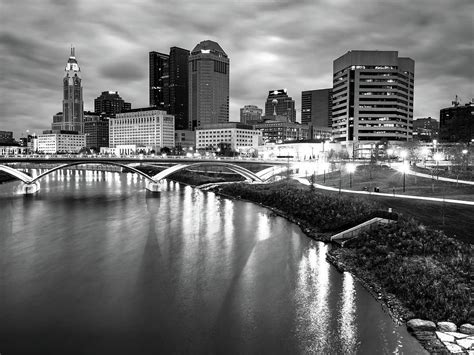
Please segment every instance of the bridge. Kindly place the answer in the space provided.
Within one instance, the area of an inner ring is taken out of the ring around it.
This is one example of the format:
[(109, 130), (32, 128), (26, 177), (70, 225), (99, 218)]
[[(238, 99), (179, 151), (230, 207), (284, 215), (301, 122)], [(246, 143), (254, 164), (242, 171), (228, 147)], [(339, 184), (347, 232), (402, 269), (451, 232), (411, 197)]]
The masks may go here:
[[(221, 167), (243, 176), (247, 180), (254, 182), (265, 182), (275, 175), (280, 174), (288, 170), (287, 163), (271, 161), (271, 163), (259, 160), (250, 160), (230, 159), (226, 160), (218, 159), (180, 159), (172, 158), (168, 159), (158, 158), (100, 158), (66, 157), (0, 157), (0, 170), (22, 181), (21, 192), (25, 194), (33, 194), (40, 190), (40, 182), (42, 178), (58, 170), (81, 165), (106, 165), (117, 166), (126, 169), (143, 177), (148, 181), (146, 187), (148, 191), (157, 192), (161, 190), (162, 180), (168, 177), (168, 176), (181, 170), (193, 168), (199, 166), (208, 166)], [(11, 166), (4, 164), (20, 163), (37, 163), (60, 164), (34, 177), (33, 177)], [(164, 170), (153, 176), (149, 175), (134, 167), (133, 165), (145, 163), (149, 165), (166, 164), (171, 165)], [(242, 166), (246, 164), (273, 165), (255, 173)]]

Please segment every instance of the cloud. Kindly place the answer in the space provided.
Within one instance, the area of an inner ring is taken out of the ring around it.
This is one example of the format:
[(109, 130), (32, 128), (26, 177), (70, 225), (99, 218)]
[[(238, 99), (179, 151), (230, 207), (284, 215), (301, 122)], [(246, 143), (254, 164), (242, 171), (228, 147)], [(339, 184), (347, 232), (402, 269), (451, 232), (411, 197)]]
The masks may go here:
[(83, 0), (76, 2), (57, 0), (44, 1), (18, 0), (2, 5), (2, 26), (0, 34), (0, 71), (2, 82), (0, 89), (0, 129), (14, 130), (17, 136), (26, 129), (50, 128), (51, 116), (61, 109), (61, 83), (71, 44), (75, 46), (83, 80), (85, 108), (92, 109), (94, 99), (104, 90), (120, 91), (122, 97), (135, 107), (148, 106), (148, 52), (155, 50), (167, 53), (171, 45), (191, 49), (202, 40), (209, 39), (217, 41), (230, 57), (231, 120), (239, 120), (239, 108), (246, 104), (255, 104), (263, 108), (268, 90), (286, 87), (300, 109), (301, 91), (330, 87), (332, 83), (332, 61), (352, 49), (398, 50), (400, 55), (415, 59), (415, 117), (428, 116), (439, 117), (439, 109), (449, 104), (456, 93), (466, 102), (473, 97), (473, 32), (472, 16), (474, 5), (468, 0), (369, 1), (329, 0), (218, 0), (158, 2), (150, 0), (110, 1)]

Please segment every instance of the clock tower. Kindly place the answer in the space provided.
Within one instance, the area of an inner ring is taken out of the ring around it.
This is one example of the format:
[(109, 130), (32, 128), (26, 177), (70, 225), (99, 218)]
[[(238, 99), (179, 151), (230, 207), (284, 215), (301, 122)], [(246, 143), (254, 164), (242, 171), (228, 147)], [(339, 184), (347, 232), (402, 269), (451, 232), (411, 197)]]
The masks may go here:
[(84, 133), (83, 108), (83, 100), (82, 87), (80, 73), (80, 69), (75, 56), (75, 48), (72, 47), (70, 56), (67, 62), (65, 69), (66, 74), (63, 80), (63, 117), (61, 127), (62, 130), (78, 131), (80, 133)]

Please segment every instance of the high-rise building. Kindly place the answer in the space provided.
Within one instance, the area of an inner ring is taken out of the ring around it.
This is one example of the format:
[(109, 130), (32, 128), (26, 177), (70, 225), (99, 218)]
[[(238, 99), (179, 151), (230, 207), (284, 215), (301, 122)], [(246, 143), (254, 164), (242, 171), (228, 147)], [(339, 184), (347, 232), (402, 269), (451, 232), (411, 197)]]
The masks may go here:
[(169, 93), (168, 89), (169, 83), (169, 55), (153, 51), (149, 53), (149, 100), (150, 106), (154, 106), (161, 109), (168, 110), (169, 107), (165, 107), (167, 102), (169, 105)]
[(86, 138), (86, 147), (99, 151), (101, 147), (109, 147), (109, 118), (105, 115), (94, 112), (90, 112), (86, 111), (84, 114), (84, 134)]
[(441, 142), (461, 142), (470, 144), (474, 143), (474, 100), (464, 105), (460, 105), (458, 101), (455, 100), (452, 107), (444, 108), (440, 110), (440, 130), (439, 137)]
[(289, 122), (296, 122), (296, 117), (295, 102), (292, 98), (288, 96), (286, 89), (280, 89), (278, 90), (273, 90), (269, 92), (267, 99), (265, 103), (265, 115), (267, 119), (272, 118), (269, 116), (285, 116), (288, 123)]
[(0, 144), (3, 145), (9, 145), (14, 143), (13, 134), (13, 132), (11, 131), (0, 131)]
[(398, 51), (375, 51), (353, 50), (334, 60), (333, 65), (332, 131), (334, 140), (344, 142), (352, 146), (352, 151), (356, 156), (370, 154), (371, 146), (382, 140), (391, 141), (408, 141), (412, 139), (413, 119), (414, 62), (411, 58), (398, 57)]
[(149, 81), (150, 105), (162, 109), (175, 116), (175, 121), (176, 129), (188, 129), (189, 125), (188, 120), (188, 66), (189, 50), (171, 46), (169, 55), (158, 52), (149, 52)]
[(71, 48), (71, 53), (65, 68), (66, 75), (63, 80), (63, 109), (61, 118), (57, 113), (56, 118), (61, 120), (57, 122), (53, 122), (52, 128), (55, 129), (83, 132), (83, 97), (81, 79), (79, 75), (80, 73), (80, 69), (75, 56), (75, 48)]
[(320, 128), (327, 128), (332, 126), (332, 88), (326, 88), (328, 89), (311, 90), (302, 92), (302, 98), (301, 123)]
[(188, 115), (188, 68), (189, 50), (176, 47), (170, 47), (169, 64), (169, 108), (168, 113), (174, 115), (175, 119), (175, 129), (181, 130), (189, 128)]
[(240, 122), (244, 124), (251, 123), (256, 123), (260, 121), (261, 119), (262, 114), (263, 110), (254, 105), (245, 105), (244, 107), (240, 109)]
[(189, 83), (188, 87), (189, 93), (189, 118), (190, 128), (199, 127), (206, 124), (215, 123), (224, 123), (229, 121), (229, 58), (222, 48), (214, 41), (207, 40), (199, 43), (191, 52), (188, 65)]
[(94, 100), (94, 112), (100, 114), (104, 114), (111, 117), (115, 117), (115, 114), (130, 110), (131, 108), (131, 104), (124, 101), (120, 96), (118, 91), (103, 91), (99, 97)]

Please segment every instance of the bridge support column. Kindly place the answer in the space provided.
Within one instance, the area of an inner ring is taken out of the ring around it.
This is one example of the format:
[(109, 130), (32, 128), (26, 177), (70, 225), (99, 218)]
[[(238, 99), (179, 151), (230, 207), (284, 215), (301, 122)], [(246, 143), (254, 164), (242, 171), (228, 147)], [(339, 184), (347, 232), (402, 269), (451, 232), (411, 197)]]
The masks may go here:
[(161, 191), (161, 187), (162, 185), (161, 181), (155, 182), (148, 181), (146, 185), (146, 189), (151, 192), (159, 192)]
[(40, 190), (40, 186), (38, 182), (33, 182), (35, 183), (24, 183), (19, 186), (19, 192), (22, 194), (28, 195), (29, 194), (33, 194), (39, 191)]

